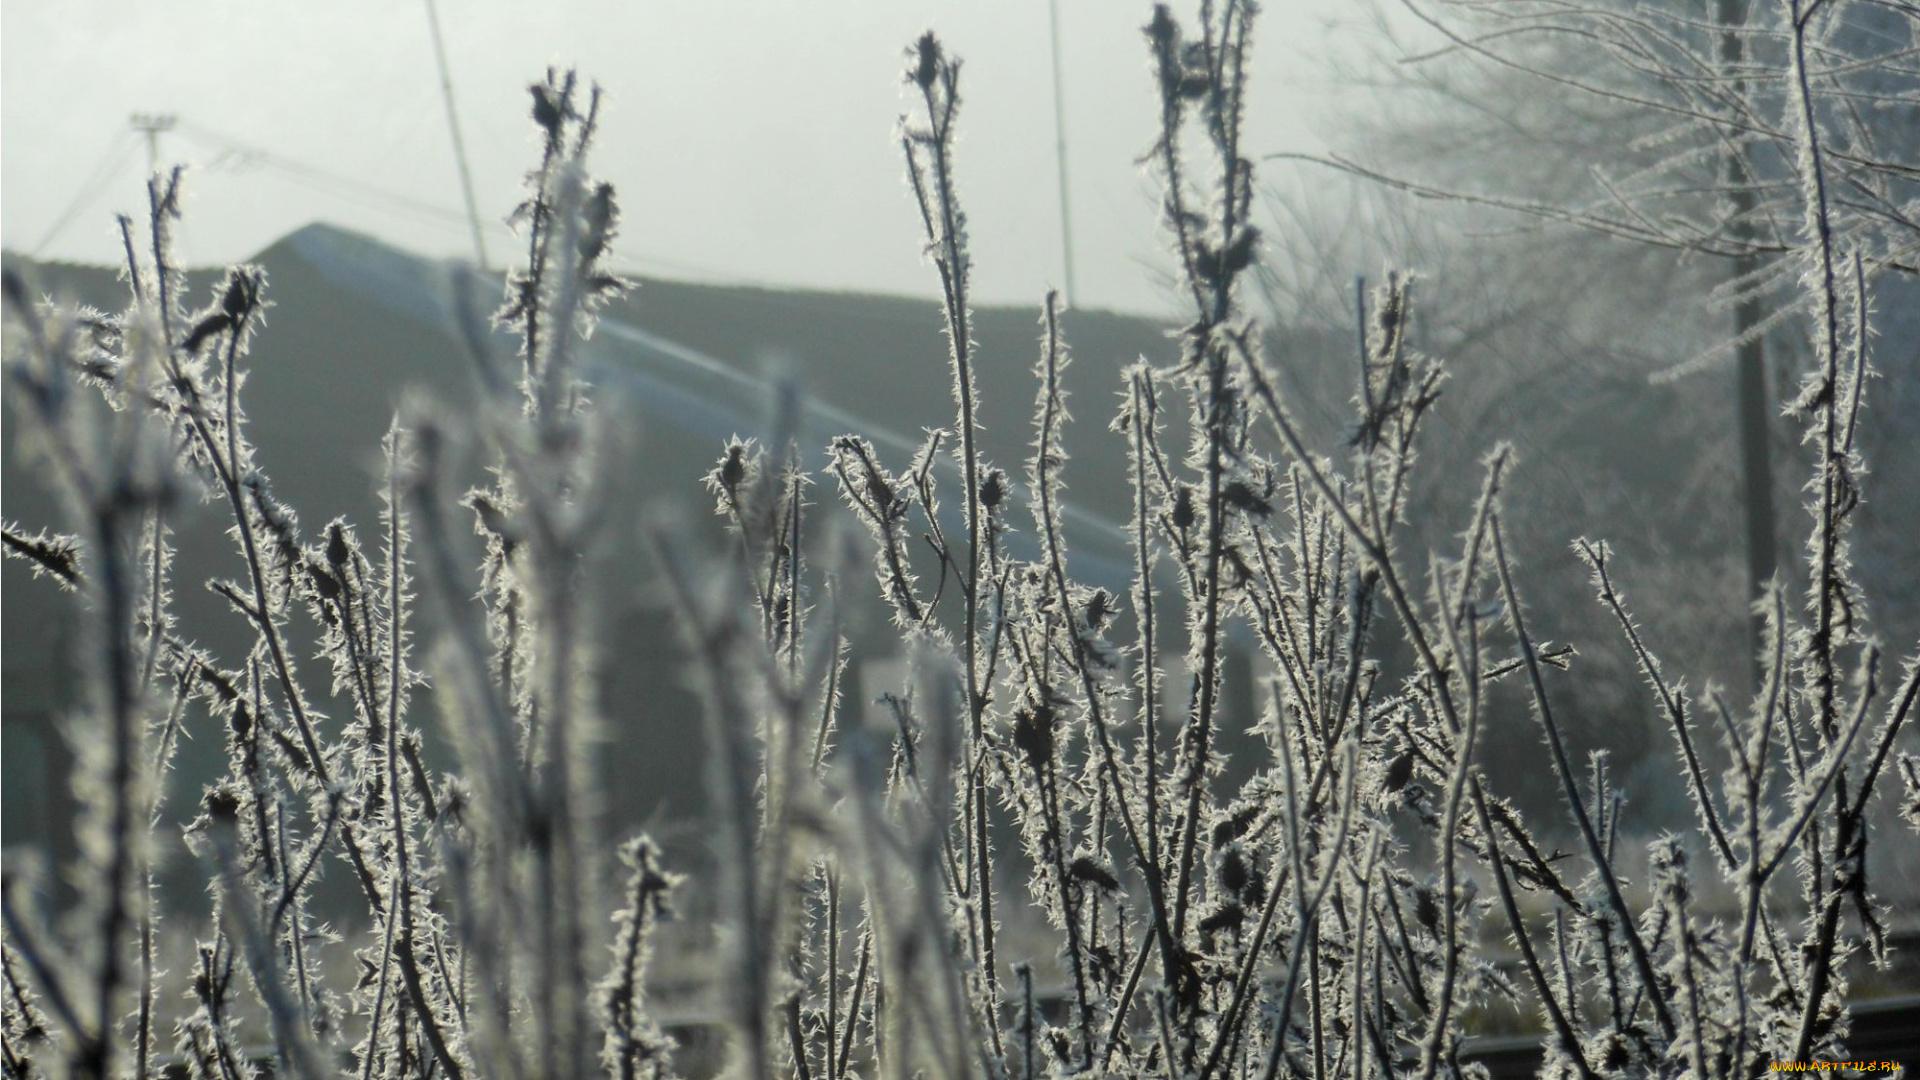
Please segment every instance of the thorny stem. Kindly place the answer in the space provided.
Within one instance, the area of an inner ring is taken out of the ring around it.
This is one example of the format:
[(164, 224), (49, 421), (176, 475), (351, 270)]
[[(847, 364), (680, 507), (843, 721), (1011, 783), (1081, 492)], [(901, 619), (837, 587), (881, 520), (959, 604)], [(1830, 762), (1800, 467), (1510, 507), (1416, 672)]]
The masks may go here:
[[(1576, 822), (1595, 869), (1602, 882), (1644, 986), (1651, 990), (1659, 986), (1649, 955), (1621, 891), (1615, 872), (1601, 845), (1576, 784), (1557, 723), (1552, 712), (1533, 639), (1528, 635), (1510, 572), (1500, 521), (1496, 514), (1491, 527), (1497, 573), (1508, 621), (1517, 637), (1532, 689), (1535, 711), (1546, 732), (1554, 766), (1561, 782), (1563, 798)], [(1664, 1037), (1673, 1039), (1676, 1026), (1664, 995), (1656, 992), (1649, 995)]]
[[(982, 667), (980, 620), (985, 594), (981, 573), (988, 525), (982, 502), (969, 289), (970, 265), (964, 215), (959, 207), (951, 158), (955, 122), (959, 104), (959, 62), (943, 55), (939, 43), (930, 32), (916, 42), (916, 66), (908, 76), (919, 87), (929, 126), (907, 131), (903, 139), (910, 181), (943, 287), (943, 303), (958, 410), (959, 448), (968, 539), (965, 574), (960, 583), (963, 601), (963, 650), (969, 735), (975, 745), (985, 742), (984, 718), (991, 692)], [(986, 772), (977, 765), (969, 765), (967, 780), (973, 901), (978, 911), (978, 960), (990, 1003), (998, 1000), (998, 968), (995, 946), (994, 886)], [(1003, 1056), (997, 1006), (987, 1010), (986, 1022), (996, 1056)], [(927, 150), (932, 163), (923, 163), (920, 148)]]
[[(1088, 710), (1088, 722), (1099, 735), (1104, 762), (1117, 788), (1120, 780), (1089, 656), (1091, 646), (1078, 623), (1066, 575), (1055, 499), (1057, 450), (1057, 426), (1064, 408), (1059, 383), (1063, 358), (1058, 329), (1057, 293), (1048, 292), (1045, 303), (1041, 377), (1041, 415), (1034, 459), (1035, 495), (1040, 508), (1038, 526), (1044, 538), (1057, 613), (1073, 646), (1073, 665), (1080, 676)], [(1061, 910), (1067, 927), (1079, 1017), (1082, 1069), (1091, 1069), (1094, 1052), (1091, 1009), (1087, 995), (1080, 922), (1072, 897), (1073, 886), (1067, 875), (1063, 841), (1057, 836), (1053, 843)], [(1123, 799), (1121, 809), (1138, 851), (1138, 831), (1132, 827), (1132, 816)], [(1058, 780), (1052, 785), (1057, 803)]]
[(1475, 813), (1487, 845), (1487, 862), (1493, 874), (1503, 910), (1515, 941), (1520, 948), (1523, 962), (1535, 990), (1547, 1012), (1562, 1051), (1569, 1057), (1583, 1080), (1594, 1080), (1595, 1074), (1587, 1061), (1566, 1008), (1575, 1006), (1574, 1002), (1561, 1003), (1542, 966), (1516, 900), (1499, 840), (1493, 826), (1485, 795), (1476, 784), (1472, 792)]
[[(1468, 780), (1474, 771), (1473, 756), (1479, 735), (1480, 719), (1478, 620), (1470, 613), (1466, 621), (1467, 647), (1457, 652), (1465, 663), (1464, 680), (1468, 697), (1465, 729), (1456, 741), (1454, 765), (1447, 785), (1445, 810), (1439, 836), (1444, 934), (1441, 977), (1437, 994), (1437, 1006), (1430, 1015), (1430, 1025), (1421, 1052), (1419, 1080), (1432, 1080), (1440, 1064), (1443, 1047), (1450, 1031), (1460, 956), (1459, 911), (1460, 905), (1456, 880), (1460, 809)], [(1488, 497), (1481, 502), (1484, 507), (1492, 502), (1492, 480), (1490, 476)], [(1487, 839), (1496, 859), (1499, 854), (1490, 835)], [(1462, 582), (1463, 597), (1470, 588), (1470, 582)]]
[(1683, 700), (1666, 682), (1613, 584), (1607, 568), (1608, 551), (1605, 546), (1576, 540), (1576, 551), (1592, 570), (1602, 600), (1614, 616), (1631, 646), (1642, 671), (1652, 685), (1681, 747), (1696, 808), (1725, 867), (1731, 871), (1737, 861), (1723, 825), (1720, 811), (1710, 798), (1703, 770), (1692, 740), (1687, 709)]
[(124, 975), (121, 935), (129, 919), (126, 902), (133, 870), (135, 839), (134, 772), (141, 719), (138, 714), (140, 694), (131, 653), (132, 613), (135, 599), (122, 556), (119, 513), (104, 506), (96, 512), (96, 536), (101, 554), (98, 576), (102, 626), (101, 639), (107, 647), (101, 676), (109, 691), (106, 704), (110, 758), (108, 779), (111, 803), (109, 825), (112, 846), (107, 869), (106, 906), (100, 925), (100, 955), (95, 1012), (101, 1029), (82, 1066), (86, 1073), (103, 1079), (113, 1072), (114, 1035), (120, 1011), (115, 1003)]
[[(1229, 406), (1227, 354), (1214, 338), (1231, 317), (1233, 288), (1239, 270), (1251, 260), (1252, 233), (1241, 230), (1239, 217), (1249, 190), (1252, 169), (1238, 154), (1244, 59), (1252, 5), (1230, 0), (1216, 27), (1210, 6), (1202, 10), (1198, 61), (1204, 71), (1194, 70), (1178, 39), (1180, 33), (1165, 5), (1158, 5), (1147, 29), (1161, 92), (1161, 123), (1154, 152), (1166, 183), (1165, 213), (1196, 309), (1196, 322), (1187, 329), (1188, 367), (1205, 364), (1205, 382), (1195, 381), (1196, 414), (1203, 427), (1207, 530), (1202, 577), (1197, 586), (1201, 610), (1195, 626), (1200, 648), (1191, 715), (1183, 737), (1185, 808), (1177, 850), (1172, 906), (1172, 937), (1184, 938), (1203, 792), (1219, 690), (1221, 589), (1225, 518), (1222, 501)], [(1218, 252), (1207, 250), (1195, 230), (1198, 219), (1186, 206), (1186, 175), (1179, 149), (1187, 82), (1204, 78), (1208, 131), (1221, 168)], [(1229, 263), (1229, 252), (1240, 252), (1240, 264)], [(1186, 1038), (1189, 1057), (1195, 1040)]]
[(1836, 578), (1841, 513), (1838, 509), (1841, 462), (1837, 455), (1835, 413), (1840, 390), (1838, 304), (1834, 244), (1822, 152), (1807, 64), (1807, 26), (1820, 1), (1788, 0), (1792, 23), (1789, 76), (1802, 136), (1799, 159), (1800, 179), (1806, 204), (1806, 231), (1810, 234), (1818, 279), (1812, 291), (1816, 311), (1819, 372), (1808, 404), (1821, 408), (1817, 434), (1821, 444), (1820, 491), (1813, 548), (1813, 578), (1810, 595), (1816, 613), (1808, 648), (1815, 719), (1821, 734), (1830, 742), (1834, 737), (1834, 605), (1836, 589), (1845, 587)]
[[(292, 666), (279, 620), (274, 616), (255, 527), (255, 516), (247, 511), (241, 484), (237, 362), (245, 329), (241, 324), (228, 331), (223, 366), (224, 417), (224, 454), (217, 451), (196, 391), (190, 391), (187, 415), (209, 457), (233, 515), (251, 585), (255, 626), (268, 650), (269, 658), (316, 780), (323, 790), (332, 790), (334, 783)], [(340, 822), (343, 846), (377, 917), (387, 918), (387, 905), (382, 899), (352, 819)], [(448, 1075), (457, 1078), (463, 1073), (446, 1048), (438, 1017), (414, 978), (407, 987), (428, 1038)], [(170, 347), (166, 358), (178, 386), (192, 387)], [(163, 280), (168, 277), (163, 247), (156, 246), (156, 276)], [(411, 938), (403, 938), (402, 945), (411, 950)]]
[[(1358, 745), (1356, 740), (1349, 755), (1346, 791), (1338, 806), (1339, 815), (1334, 843), (1326, 849), (1327, 865), (1310, 897), (1306, 892), (1306, 862), (1296, 836), (1292, 846), (1295, 876), (1296, 926), (1293, 942), (1288, 951), (1289, 960), (1286, 977), (1276, 1010), (1276, 1019), (1264, 1080), (1273, 1080), (1283, 1056), (1303, 955), (1310, 951), (1318, 953), (1312, 944), (1318, 935), (1318, 912), (1338, 875), (1352, 821), (1358, 770)], [(1294, 796), (1293, 765), (1288, 741), (1283, 737), (1279, 742), (1290, 804)]]

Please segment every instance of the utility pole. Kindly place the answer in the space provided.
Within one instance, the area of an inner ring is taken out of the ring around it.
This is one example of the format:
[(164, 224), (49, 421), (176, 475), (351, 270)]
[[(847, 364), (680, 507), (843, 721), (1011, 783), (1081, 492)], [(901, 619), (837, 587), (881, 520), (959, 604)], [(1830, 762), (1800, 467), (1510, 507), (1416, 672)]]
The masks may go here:
[[(1734, 258), (1732, 272), (1738, 294), (1733, 314), (1736, 349), (1736, 422), (1741, 459), (1746, 541), (1746, 569), (1743, 594), (1753, 601), (1775, 576), (1778, 562), (1771, 462), (1770, 416), (1762, 323), (1765, 314), (1754, 281), (1761, 264), (1758, 256), (1746, 252)], [(1753, 215), (1757, 202), (1751, 174), (1737, 147), (1728, 152), (1727, 175), (1731, 205), (1730, 235), (1738, 242), (1749, 243), (1754, 239)], [(1723, 74), (1737, 72), (1745, 57), (1742, 30), (1747, 20), (1745, 0), (1716, 0), (1716, 19), (1720, 30), (1718, 56)], [(1756, 607), (1749, 624), (1749, 661), (1756, 694), (1764, 684), (1765, 617)], [(1742, 92), (1736, 81), (1735, 94)]]
[(177, 115), (169, 113), (150, 114), (146, 113), (133, 113), (130, 118), (130, 125), (134, 131), (144, 134), (147, 148), (148, 166), (148, 175), (152, 176), (159, 171), (159, 135), (172, 130), (177, 126)]
[(457, 114), (453, 87), (434, 0), (425, 0), (433, 48), (440, 77), (442, 93), (469, 221), (471, 236), (478, 266), (482, 272), (488, 272), (490, 268), (481, 227), (481, 222), (473, 187), (467, 154)]
[(1055, 114), (1058, 193), (1064, 269), (1064, 289), (1068, 308), (1075, 306), (1075, 265), (1070, 208), (1066, 131), (1058, 4), (1058, 0), (1049, 0), (1054, 108)]

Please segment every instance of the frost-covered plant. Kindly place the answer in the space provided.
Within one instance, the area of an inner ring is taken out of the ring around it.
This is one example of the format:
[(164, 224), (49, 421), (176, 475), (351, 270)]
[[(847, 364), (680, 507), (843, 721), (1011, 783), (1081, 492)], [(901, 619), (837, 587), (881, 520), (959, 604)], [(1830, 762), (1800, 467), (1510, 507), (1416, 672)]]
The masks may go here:
[[(1860, 498), (1854, 430), (1869, 373), (1865, 275), (1831, 230), (1813, 87), (1795, 73), (1818, 361), (1796, 403), (1817, 453), (1805, 587), (1772, 590), (1766, 688), (1743, 708), (1711, 690), (1697, 706), (1665, 675), (1626, 607), (1606, 546), (1581, 540), (1606, 617), (1620, 625), (1675, 736), (1704, 839), (1656, 841), (1647, 883), (1627, 881), (1622, 802), (1600, 757), (1579, 769), (1561, 731), (1571, 657), (1529, 625), (1502, 523), (1515, 455), (1495, 444), (1453, 553), (1417, 564), (1403, 549), (1419, 434), (1444, 387), (1441, 366), (1409, 345), (1410, 282), (1391, 276), (1366, 319), (1345, 463), (1309, 452), (1238, 297), (1260, 253), (1242, 125), (1254, 4), (1219, 0), (1184, 26), (1162, 5), (1146, 27), (1161, 120), (1150, 154), (1187, 314), (1174, 355), (1127, 369), (1114, 434), (1131, 467), (1133, 582), (1125, 597), (1075, 582), (1063, 522), (1068, 353), (1054, 297), (1042, 306), (1033, 448), (1020, 483), (981, 452), (968, 295), (971, 263), (954, 159), (961, 68), (930, 33), (909, 49), (903, 152), (944, 301), (956, 416), (898, 473), (856, 434), (832, 440), (827, 464), (847, 513), (869, 533), (880, 594), (912, 663), (877, 724), (843, 722), (855, 557), (814, 540), (794, 394), (781, 396), (769, 439), (730, 443), (706, 482), (737, 543), (718, 571), (669, 527), (651, 530), (707, 706), (722, 963), (715, 981), (738, 1076), (1022, 1079), (1079, 1072), (1168, 1077), (1461, 1075), (1466, 1013), (1497, 997), (1538, 1011), (1551, 1075), (1751, 1076), (1765, 1061), (1837, 1054), (1843, 1046), (1847, 912), (1883, 950), (1865, 874), (1869, 807), (1920, 689), (1914, 660), (1888, 694), (1846, 558), (1847, 517)], [(532, 90), (543, 155), (518, 214), (528, 251), (494, 323), (518, 337), (518, 365), (499, 355), (466, 278), (455, 299), (484, 393), (471, 425), (414, 407), (393, 424), (377, 541), (336, 520), (307, 540), (254, 459), (239, 401), (246, 347), (266, 303), (261, 271), (235, 268), (201, 311), (188, 311), (168, 248), (178, 177), (154, 182), (147, 249), (124, 222), (134, 305), (118, 318), (58, 310), (6, 282), (24, 420), (68, 502), (72, 534), (5, 532), (7, 550), (89, 600), (88, 702), (75, 716), (89, 804), (72, 918), (41, 911), (34, 881), (8, 867), (3, 1062), (9, 1075), (153, 1076), (159, 1063), (150, 848), (166, 761), (193, 700), (224, 722), (229, 764), (189, 831), (208, 870), (212, 919), (185, 979), (195, 1007), (171, 1037), (189, 1074), (448, 1078), (671, 1075), (671, 1041), (644, 1010), (647, 943), (675, 881), (648, 840), (629, 842), (608, 972), (595, 982), (598, 900), (612, 863), (594, 826), (585, 545), (596, 516), (596, 421), (574, 355), (599, 303), (622, 285), (604, 266), (618, 217), (611, 189), (586, 175), (599, 96), (552, 72)], [(229, 513), (240, 578), (212, 584), (254, 633), (245, 656), (219, 659), (181, 635), (168, 613), (167, 516), (196, 489)], [(1542, 844), (1478, 762), (1485, 719), (1510, 694), (1531, 709), (1581, 850), (1571, 856)], [(368, 906), (346, 980), (323, 974), (309, 889), (324, 858), (342, 859)], [(1256, 641), (1263, 671), (1256, 760), (1225, 770), (1224, 672), (1235, 633)], [(428, 669), (460, 768), (435, 777), (409, 704)], [(289, 628), (310, 620), (346, 716), (321, 716)], [(1054, 956), (1010, 956), (1007, 912), (1025, 905), (1058, 937)], [(417, 660), (409, 629), (416, 575), (440, 627), (429, 660)], [(1697, 901), (1702, 857), (1741, 900), (1732, 918)], [(477, 578), (465, 573), (455, 506), (469, 512), (483, 551)], [(483, 487), (452, 493), (469, 458), (492, 469)], [(1483, 946), (1504, 933), (1519, 951), (1517, 976)], [(1183, 409), (1184, 449), (1165, 437)]]
[[(1073, 582), (1061, 519), (1066, 350), (1053, 297), (1043, 306), (1033, 451), (1020, 489), (977, 449), (966, 230), (952, 161), (960, 68), (929, 35), (909, 50), (903, 149), (945, 306), (957, 418), (898, 473), (854, 434), (832, 440), (827, 458), (842, 501), (871, 536), (879, 591), (917, 667), (883, 730), (835, 732), (844, 575), (805, 573), (797, 447), (733, 444), (708, 480), (735, 531), (761, 630), (693, 586), (698, 575), (667, 545), (696, 642), (705, 644), (718, 748), (746, 763), (749, 733), (767, 741), (758, 768), (734, 777), (734, 829), (757, 813), (763, 867), (789, 881), (789, 899), (755, 893), (777, 934), (736, 943), (767, 1013), (743, 1059), (752, 1075), (842, 1073), (871, 1059), (883, 1074), (1030, 1076), (1089, 1071), (1168, 1076), (1458, 1074), (1466, 1013), (1495, 997), (1538, 1011), (1552, 1075), (1750, 1075), (1768, 1061), (1838, 1054), (1845, 1038), (1842, 916), (1850, 909), (1878, 951), (1881, 926), (1864, 881), (1867, 810), (1920, 688), (1913, 661), (1888, 695), (1843, 552), (1848, 514), (1859, 494), (1852, 432), (1868, 372), (1864, 276), (1839, 254), (1827, 217), (1817, 124), (1804, 106), (1801, 188), (1810, 208), (1801, 247), (1823, 333), (1799, 409), (1819, 450), (1806, 587), (1775, 586), (1766, 691), (1742, 709), (1711, 689), (1698, 707), (1666, 677), (1625, 606), (1605, 544), (1580, 540), (1606, 616), (1621, 625), (1676, 739), (1710, 867), (1742, 900), (1734, 918), (1701, 908), (1689, 843), (1656, 841), (1646, 886), (1628, 880), (1623, 805), (1602, 757), (1577, 763), (1562, 729), (1572, 652), (1544, 641), (1526, 618), (1502, 519), (1516, 455), (1496, 444), (1454, 553), (1417, 563), (1401, 550), (1420, 429), (1444, 385), (1440, 364), (1409, 346), (1410, 283), (1392, 277), (1371, 305), (1345, 468), (1313, 453), (1288, 412), (1236, 290), (1260, 249), (1249, 215), (1253, 170), (1239, 141), (1252, 4), (1207, 3), (1190, 29), (1159, 7), (1147, 28), (1163, 115), (1150, 155), (1189, 313), (1172, 362), (1128, 369), (1116, 431), (1132, 466), (1136, 581), (1125, 599)], [(1570, 856), (1540, 842), (1480, 765), (1476, 747), (1488, 713), (1516, 693), (1535, 717), (1579, 850)], [(1264, 668), (1263, 759), (1237, 784), (1221, 769), (1222, 669), (1236, 629), (1256, 639)], [(1016, 872), (1060, 942), (1057, 957), (1009, 958), (998, 934)], [(780, 770), (805, 717), (814, 717), (810, 773)], [(1165, 408), (1186, 408), (1184, 454), (1164, 447)], [(1012, 553), (1018, 504), (1028, 507), (1037, 556)], [(1483, 945), (1505, 933), (1519, 951), (1518, 968), (1501, 968)], [(1058, 973), (1054, 1009), (1035, 1004), (1036, 966)], [(942, 480), (960, 482), (958, 523), (938, 502)], [(848, 880), (864, 888), (858, 930), (848, 930)], [(832, 626), (810, 631), (805, 616), (823, 594)], [(1159, 667), (1169, 641), (1186, 645), (1181, 672)], [(1809, 81), (1789, 69), (1782, 88), (1804, 103)], [(1703, 716), (1725, 753), (1701, 747)], [(793, 830), (820, 837), (802, 859)]]
[[(147, 239), (122, 218), (134, 304), (115, 318), (42, 305), (8, 277), (9, 374), (22, 394), (22, 419), (77, 528), (70, 536), (6, 529), (7, 549), (88, 599), (88, 702), (72, 721), (84, 758), (83, 867), (74, 868), (83, 917), (57, 920), (37, 909), (36, 883), (7, 868), (7, 1074), (152, 1077), (168, 1035), (153, 1028), (158, 995), (151, 843), (166, 764), (194, 699), (226, 726), (227, 774), (207, 791), (188, 835), (209, 869), (211, 918), (184, 986), (194, 1005), (171, 1039), (189, 1074), (233, 1080), (270, 1067), (310, 1078), (336, 1073), (346, 1061), (358, 1077), (587, 1076), (599, 1040), (621, 1076), (658, 1057), (665, 1044), (640, 1007), (647, 943), (672, 883), (646, 840), (634, 843), (612, 974), (593, 991), (601, 876), (584, 745), (592, 729), (580, 559), (592, 515), (592, 424), (572, 356), (600, 301), (622, 286), (603, 266), (617, 216), (611, 189), (584, 172), (600, 96), (552, 72), (531, 90), (544, 151), (518, 214), (529, 252), (495, 321), (520, 337), (520, 371), (493, 354), (491, 332), (461, 285), (462, 321), (483, 377), (484, 405), (470, 433), (494, 465), (494, 482), (464, 498), (486, 547), (478, 587), (488, 610), (470, 612), (447, 492), (457, 434), (428, 410), (395, 422), (386, 440), (385, 509), (373, 547), (343, 520), (307, 540), (255, 458), (240, 403), (247, 347), (266, 307), (264, 273), (250, 266), (231, 270), (204, 309), (189, 311), (169, 240), (178, 212), (179, 173), (153, 181)], [(219, 659), (178, 633), (169, 611), (169, 517), (190, 490), (225, 505), (238, 555), (238, 579), (210, 583), (254, 633), (245, 655)], [(459, 775), (434, 776), (409, 701), (425, 677), (410, 632), (416, 571), (441, 612), (434, 693), (462, 755)], [(353, 972), (329, 979), (318, 947), (338, 936), (311, 916), (308, 897), (322, 859), (342, 858), (368, 905)], [(293, 623), (309, 619), (344, 717), (322, 715), (323, 693), (300, 668)]]

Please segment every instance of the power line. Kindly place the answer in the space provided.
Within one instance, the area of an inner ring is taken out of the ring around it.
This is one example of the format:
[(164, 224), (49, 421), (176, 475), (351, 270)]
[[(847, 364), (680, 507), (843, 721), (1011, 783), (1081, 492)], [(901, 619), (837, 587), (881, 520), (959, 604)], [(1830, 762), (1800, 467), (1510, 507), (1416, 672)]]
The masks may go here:
[(479, 268), (484, 272), (489, 269), (488, 260), (467, 156), (455, 106), (455, 97), (434, 0), (425, 0), (434, 53), (440, 76), (442, 92), (469, 220), (469, 224)]
[(123, 169), (134, 148), (128, 132), (122, 129), (107, 146), (94, 171), (76, 192), (75, 196), (28, 254), (36, 259), (66, 228), (84, 209), (92, 204)]
[[(187, 120), (173, 118), (172, 130), (220, 155), (204, 166), (209, 172), (235, 166), (259, 167), (308, 190), (366, 208), (416, 220), (485, 230), (507, 239), (515, 234), (504, 222), (479, 221), (474, 214), (403, 194), (260, 146)], [(115, 179), (139, 145), (124, 128), (104, 153), (98, 167), (46, 234), (29, 253), (36, 257)], [(758, 280), (715, 267), (654, 257), (616, 256), (612, 265), (621, 272), (660, 275), (667, 278), (776, 290), (792, 287), (791, 283)]]
[[(443, 205), (405, 195), (262, 147), (183, 119), (179, 124), (180, 133), (249, 165), (258, 165), (310, 190), (389, 213), (444, 224), (463, 224), (469, 222), (469, 215)], [(614, 263), (617, 269), (691, 276), (711, 281), (776, 289), (790, 286), (772, 282), (755, 282), (733, 273), (711, 267), (665, 259), (615, 255)], [(482, 222), (480, 227), (502, 238), (514, 236), (513, 230), (502, 222)], [(219, 169), (219, 159), (207, 168)]]
[(1075, 305), (1075, 262), (1070, 209), (1066, 127), (1059, 23), (1058, 0), (1049, 0), (1048, 6), (1051, 44), (1054, 107), (1056, 127), (1057, 172), (1066, 300), (1069, 308)]
[(178, 125), (183, 134), (237, 157), (241, 162), (263, 166), (316, 190), (365, 205), (375, 205), (392, 212), (458, 223), (466, 220), (466, 215), (447, 207), (403, 194), (275, 152), (190, 122)]

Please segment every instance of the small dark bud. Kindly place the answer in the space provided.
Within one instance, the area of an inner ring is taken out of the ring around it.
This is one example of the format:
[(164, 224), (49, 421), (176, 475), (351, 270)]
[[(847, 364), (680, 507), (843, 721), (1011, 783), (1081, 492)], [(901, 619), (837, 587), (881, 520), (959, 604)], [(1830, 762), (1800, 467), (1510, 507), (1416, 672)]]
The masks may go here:
[(1222, 859), (1218, 872), (1220, 884), (1230, 893), (1238, 895), (1244, 892), (1250, 879), (1249, 869), (1241, 851), (1236, 848), (1227, 851)]
[(1215, 825), (1212, 835), (1213, 844), (1217, 849), (1245, 835), (1260, 812), (1259, 805), (1247, 805), (1225, 820)]
[(240, 270), (231, 271), (222, 301), (222, 309), (233, 321), (234, 325), (240, 325), (254, 309), (257, 303), (259, 282), (252, 275)]
[(735, 490), (745, 478), (746, 469), (744, 444), (734, 443), (727, 448), (727, 452), (719, 471), (720, 483), (729, 491)]
[(883, 516), (887, 515), (894, 503), (895, 493), (891, 485), (880, 471), (870, 469), (867, 476), (869, 495), (879, 513)]
[(337, 571), (346, 566), (350, 559), (351, 553), (342, 528), (336, 521), (329, 528), (329, 538), (326, 556), (329, 563)]
[(1182, 485), (1177, 492), (1171, 519), (1176, 528), (1183, 530), (1191, 528), (1195, 521), (1195, 514), (1192, 488)]
[(1259, 237), (1258, 229), (1249, 227), (1242, 230), (1228, 247), (1222, 258), (1222, 267), (1225, 274), (1232, 274), (1244, 269), (1252, 263), (1254, 249)]
[(1117, 959), (1112, 949), (1105, 945), (1093, 945), (1088, 951), (1092, 971), (1117, 975), (1118, 970)]
[(233, 324), (232, 317), (223, 312), (216, 312), (205, 317), (195, 324), (182, 345), (187, 352), (196, 352), (210, 339), (232, 328)]
[(204, 809), (209, 819), (216, 824), (231, 825), (237, 820), (240, 807), (240, 799), (232, 789), (223, 785), (208, 791), (203, 801)]
[(1414, 757), (1411, 749), (1403, 749), (1388, 765), (1382, 783), (1386, 791), (1396, 793), (1404, 789), (1412, 777), (1414, 768)]
[(924, 91), (931, 89), (937, 76), (941, 59), (941, 48), (935, 35), (930, 31), (921, 36), (916, 43), (916, 66), (911, 76), (915, 84)]
[(1093, 884), (1108, 892), (1118, 891), (1119, 882), (1111, 872), (1090, 856), (1081, 856), (1073, 860), (1069, 868), (1069, 876), (1077, 881)]
[(533, 98), (532, 117), (537, 124), (551, 136), (557, 135), (562, 119), (561, 105), (552, 88), (536, 83), (529, 88)]
[(457, 825), (463, 821), (470, 798), (466, 790), (457, 786), (450, 786), (446, 793), (445, 815), (450, 822)]
[(1150, 22), (1144, 30), (1150, 40), (1158, 45), (1169, 44), (1177, 39), (1179, 30), (1167, 4), (1155, 4)]
[(983, 506), (990, 510), (999, 506), (1005, 497), (1005, 475), (1000, 469), (992, 469), (981, 483), (980, 500)]
[(1113, 612), (1111, 596), (1103, 589), (1096, 589), (1086, 604), (1086, 619), (1088, 627), (1098, 630)]
[(1219, 270), (1220, 258), (1218, 253), (1207, 240), (1197, 238), (1191, 243), (1194, 250), (1193, 260), (1196, 272), (1208, 283), (1218, 282), (1219, 278)]
[(1378, 302), (1377, 315), (1377, 324), (1382, 337), (1390, 340), (1400, 323), (1404, 313), (1403, 309), (1405, 293), (1395, 287), (1396, 280), (1394, 275), (1389, 275), (1388, 287), (1383, 291)]
[(1433, 890), (1418, 885), (1415, 889), (1416, 899), (1416, 916), (1421, 926), (1430, 931), (1435, 929), (1439, 920), (1439, 907)]
[(223, 704), (237, 701), (239, 697), (238, 690), (230, 679), (223, 673), (208, 665), (200, 665), (198, 670), (199, 678), (206, 682)]
[(1243, 512), (1254, 516), (1265, 517), (1272, 515), (1272, 508), (1269, 502), (1250, 487), (1246, 482), (1234, 481), (1226, 485), (1222, 492), (1222, 498), (1226, 503)]
[(302, 773), (312, 773), (313, 767), (307, 754), (283, 732), (276, 728), (268, 728), (269, 732), (283, 755)]
[(484, 495), (476, 493), (469, 497), (468, 504), (475, 512), (478, 522), (485, 534), (498, 538), (510, 544), (513, 538), (513, 530), (511, 524), (495, 503)]
[(1054, 743), (1051, 721), (1051, 711), (1043, 706), (1039, 709), (1022, 709), (1014, 719), (1013, 742), (1025, 755), (1030, 766), (1038, 772), (1049, 764), (1053, 755)]
[(1202, 933), (1216, 933), (1227, 930), (1238, 929), (1245, 921), (1246, 911), (1239, 903), (1229, 901), (1202, 920), (1197, 926)]
[(343, 591), (340, 582), (327, 570), (316, 565), (310, 568), (310, 577), (316, 592), (322, 600), (329, 601), (337, 600)]
[(580, 256), (582, 264), (591, 263), (604, 253), (611, 235), (613, 222), (617, 214), (613, 185), (603, 182), (596, 186), (583, 211), (585, 230), (581, 241)]

